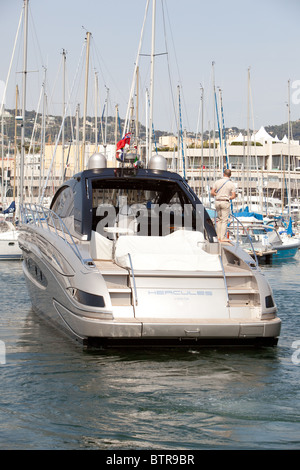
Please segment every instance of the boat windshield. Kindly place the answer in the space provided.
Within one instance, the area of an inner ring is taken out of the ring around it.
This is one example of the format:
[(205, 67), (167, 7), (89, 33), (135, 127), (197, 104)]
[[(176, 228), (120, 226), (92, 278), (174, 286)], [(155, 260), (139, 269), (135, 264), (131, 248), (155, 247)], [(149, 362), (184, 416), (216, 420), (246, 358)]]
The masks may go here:
[(124, 226), (124, 220), (127, 216), (128, 222), (135, 222), (135, 233), (138, 235), (165, 235), (178, 228), (183, 228), (191, 230), (199, 230), (204, 232), (203, 221), (204, 207), (199, 203), (199, 211), (195, 209), (188, 197), (177, 182), (171, 181), (136, 179), (120, 180), (116, 179), (110, 180), (95, 180), (92, 182), (93, 208), (93, 229), (99, 231), (99, 221), (102, 228), (116, 223), (122, 217)]
[(146, 205), (153, 204), (180, 204), (182, 205), (191, 203), (176, 182), (156, 181), (115, 181), (103, 181), (99, 180), (93, 183), (93, 207), (96, 207), (100, 204), (111, 204), (115, 207), (118, 207), (126, 198), (126, 204), (130, 205), (135, 204), (142, 204)]
[(1, 233), (8, 232), (6, 231), (10, 230), (10, 228), (9, 224), (4, 220), (0, 220), (0, 233)]

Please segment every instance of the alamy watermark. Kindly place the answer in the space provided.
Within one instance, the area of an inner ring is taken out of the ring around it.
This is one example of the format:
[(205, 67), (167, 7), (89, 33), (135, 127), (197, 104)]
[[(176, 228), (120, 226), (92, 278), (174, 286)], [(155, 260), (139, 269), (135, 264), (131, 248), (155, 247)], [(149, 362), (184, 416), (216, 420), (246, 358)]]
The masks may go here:
[(294, 80), (291, 85), (291, 88), (295, 90), (292, 94), (292, 103), (295, 104), (300, 104), (300, 80)]
[(192, 229), (204, 233), (204, 208), (202, 204), (197, 204), (195, 207), (190, 204), (184, 204), (183, 207), (179, 204), (151, 204), (149, 207), (145, 204), (135, 204), (127, 205), (127, 199), (125, 195), (121, 205), (117, 208), (112, 204), (100, 204), (97, 209), (96, 214), (97, 225), (96, 231), (109, 238), (109, 232), (125, 233), (127, 229), (134, 234), (138, 231), (139, 235), (149, 236), (150, 232), (152, 236), (159, 235), (167, 235), (178, 229)]
[(292, 363), (296, 365), (299, 365), (300, 363), (300, 340), (297, 340), (292, 343), (292, 348), (297, 350), (292, 354)]
[(0, 364), (6, 364), (6, 347), (4, 341), (1, 341), (0, 339)]
[(5, 82), (1, 80), (0, 81), (0, 109), (2, 105), (2, 102), (4, 106), (5, 104)]

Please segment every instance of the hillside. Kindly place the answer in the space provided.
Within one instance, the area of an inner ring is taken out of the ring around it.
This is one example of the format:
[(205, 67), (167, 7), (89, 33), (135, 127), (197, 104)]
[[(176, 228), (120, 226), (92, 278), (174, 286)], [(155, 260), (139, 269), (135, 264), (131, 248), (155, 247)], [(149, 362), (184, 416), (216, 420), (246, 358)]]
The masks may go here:
[[(35, 131), (35, 141), (39, 144), (41, 140), (42, 118), (41, 114), (36, 115), (35, 111), (26, 111), (25, 118), (26, 123), (25, 128), (25, 139), (28, 143), (31, 138), (35, 122), (36, 122)], [(46, 143), (55, 143), (60, 130), (62, 120), (62, 116), (47, 116), (45, 127)], [(13, 145), (15, 130), (15, 111), (7, 109), (5, 112), (4, 127), (4, 139), (6, 145), (9, 140)], [(75, 139), (75, 117), (67, 117), (65, 121), (64, 131), (65, 135), (65, 143), (69, 142)], [(94, 117), (86, 117), (86, 141), (95, 142), (95, 121)], [(107, 127), (106, 131), (107, 137), (107, 143), (115, 143), (115, 118), (109, 116), (107, 119)], [(98, 142), (102, 143), (102, 131), (104, 133), (105, 122), (103, 122), (103, 131), (101, 128), (100, 118), (98, 118)], [(121, 134), (123, 130), (124, 120), (120, 119), (118, 123), (118, 134), (117, 138), (121, 139)], [(140, 124), (139, 131), (141, 140), (146, 138), (146, 131), (144, 126)], [(17, 132), (18, 141), (20, 141), (21, 131), (21, 125), (18, 121)], [(155, 131), (157, 141), (159, 137), (168, 133), (164, 131)], [(82, 131), (83, 119), (82, 116), (79, 120), (80, 128)]]
[[(265, 128), (268, 133), (275, 137), (277, 135), (279, 139), (283, 139), (284, 135), (288, 136), (288, 123), (283, 124), (271, 126), (266, 126)], [(298, 140), (300, 140), (300, 120), (296, 120), (298, 121), (292, 121), (290, 124), (291, 139)]]
[[(41, 127), (42, 117), (39, 113), (37, 117), (35, 111), (26, 111), (25, 139), (28, 141), (31, 139), (35, 120), (36, 122), (35, 140), (38, 144), (41, 140)], [(61, 116), (48, 116), (46, 119), (46, 143), (55, 143), (61, 125)], [(6, 147), (9, 141), (13, 146), (15, 129), (15, 110), (6, 110), (6, 116), (4, 120), (4, 142)], [(266, 131), (275, 137), (277, 135), (280, 140), (288, 133), (288, 123), (279, 125), (265, 126)], [(70, 142), (72, 139), (72, 134), (71, 127), (73, 127), (73, 139), (75, 139), (74, 131), (75, 125), (75, 117), (67, 117), (65, 124), (65, 142)], [(107, 123), (107, 143), (115, 143), (115, 118), (108, 116)], [(87, 117), (86, 136), (86, 141), (95, 142), (94, 117)], [(300, 120), (291, 122), (291, 139), (300, 140)], [(226, 128), (226, 133), (234, 134), (236, 135), (240, 132), (246, 134), (246, 130), (235, 127)], [(120, 139), (124, 124), (124, 120), (120, 119), (118, 126), (118, 139)], [(168, 134), (167, 132), (159, 130), (155, 130), (155, 136), (157, 143), (160, 136)], [(100, 119), (98, 119), (98, 142), (102, 142), (102, 135), (100, 123)], [(145, 127), (140, 124), (140, 138), (143, 140), (146, 136)], [(21, 130), (20, 129), (20, 123), (18, 123), (17, 130), (18, 141), (20, 141)], [(195, 133), (187, 132), (188, 137), (195, 137)], [(208, 140), (208, 130), (204, 134), (204, 138)], [(83, 119), (81, 116), (80, 121), (80, 127), (82, 127)]]

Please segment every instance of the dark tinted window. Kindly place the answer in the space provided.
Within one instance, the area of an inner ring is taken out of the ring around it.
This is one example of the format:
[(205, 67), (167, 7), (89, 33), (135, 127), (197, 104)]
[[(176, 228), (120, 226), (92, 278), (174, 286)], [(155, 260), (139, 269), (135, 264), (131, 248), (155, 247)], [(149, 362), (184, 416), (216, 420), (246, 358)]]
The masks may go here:
[(55, 212), (60, 218), (63, 218), (68, 217), (74, 215), (74, 197), (73, 190), (69, 187), (67, 186), (62, 188), (60, 192), (58, 193), (54, 202), (51, 208), (51, 210)]

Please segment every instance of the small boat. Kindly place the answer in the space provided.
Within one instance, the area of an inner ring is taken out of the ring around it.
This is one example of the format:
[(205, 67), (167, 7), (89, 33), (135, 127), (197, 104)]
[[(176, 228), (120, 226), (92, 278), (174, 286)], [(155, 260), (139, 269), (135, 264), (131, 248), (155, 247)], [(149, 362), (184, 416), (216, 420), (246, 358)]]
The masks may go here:
[[(263, 197), (257, 196), (252, 195), (247, 198), (247, 204), (246, 208), (249, 212), (253, 212), (257, 214), (261, 214), (265, 217), (271, 217), (280, 216), (282, 213), (282, 202), (279, 198), (262, 196)], [(242, 202), (238, 196), (237, 203), (238, 207)], [(241, 207), (238, 211), (242, 212), (244, 211)]]
[(297, 220), (299, 220), (300, 216), (300, 204), (298, 200), (293, 200), (295, 201), (291, 201), (290, 206), (289, 204), (285, 205), (284, 212), (283, 210), (283, 215), (288, 216), (290, 216)]
[(11, 221), (6, 218), (0, 218), (0, 260), (20, 260), (22, 257), (22, 252), (19, 246), (18, 241), (18, 235), (19, 233), (15, 226)]
[[(277, 260), (293, 258), (297, 253), (300, 246), (300, 238), (286, 234), (280, 234), (276, 228), (270, 225), (252, 223), (246, 226), (245, 229), (247, 236), (241, 235), (240, 239), (243, 247), (247, 252), (253, 255), (253, 249), (261, 259), (268, 260)], [(252, 243), (250, 247), (249, 237)]]
[(34, 310), (49, 320), (63, 332), (87, 346), (103, 347), (140, 346), (146, 347), (163, 346), (244, 345), (277, 345), (281, 324), (270, 285), (251, 256), (237, 246), (218, 242), (212, 221), (198, 198), (180, 175), (167, 171), (166, 160), (158, 155), (151, 158), (148, 168), (136, 168), (131, 165), (115, 168), (107, 168), (105, 155), (95, 153), (88, 162), (88, 168), (64, 183), (56, 192), (49, 209), (29, 204), (22, 205), (19, 243), (24, 256), (23, 269)]

